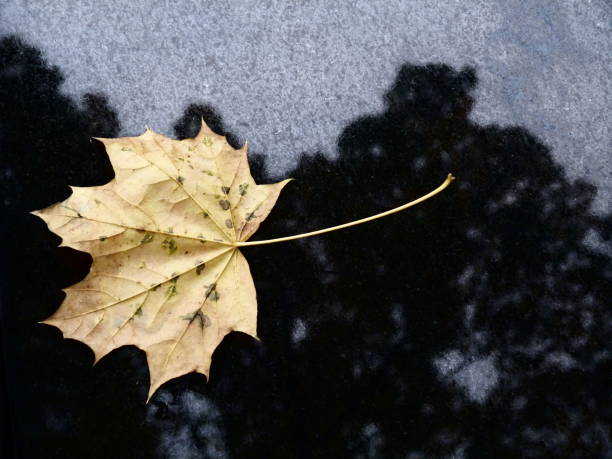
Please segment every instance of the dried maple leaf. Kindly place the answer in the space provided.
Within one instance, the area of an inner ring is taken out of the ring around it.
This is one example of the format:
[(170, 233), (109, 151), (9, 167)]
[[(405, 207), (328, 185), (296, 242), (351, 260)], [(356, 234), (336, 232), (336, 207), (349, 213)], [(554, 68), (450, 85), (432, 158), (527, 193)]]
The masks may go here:
[(451, 175), (438, 189), (412, 202), (378, 215), (335, 227), (295, 236), (264, 241), (246, 242), (270, 212), (287, 180), (271, 185), (257, 185), (250, 174), (246, 147), (236, 150), (203, 123), (196, 138), (176, 141), (148, 130), (141, 136), (101, 140), (105, 145), (116, 175), (107, 185), (93, 187), (72, 187), (73, 194), (65, 201), (33, 213), (43, 219), (51, 230), (62, 237), (62, 245), (90, 253), (94, 259), (89, 274), (80, 282), (64, 290), (67, 295), (58, 311), (43, 322), (58, 327), (65, 337), (80, 340), (93, 349), (96, 361), (109, 352), (124, 345), (135, 345), (146, 353), (150, 374), (149, 398), (165, 381), (193, 371), (208, 375), (213, 352), (228, 332), (241, 331), (256, 338), (257, 313), (256, 294), (248, 263), (237, 247), (248, 245), (265, 244), (314, 235), (358, 224), (402, 210), (426, 199), (444, 189), (450, 183)]

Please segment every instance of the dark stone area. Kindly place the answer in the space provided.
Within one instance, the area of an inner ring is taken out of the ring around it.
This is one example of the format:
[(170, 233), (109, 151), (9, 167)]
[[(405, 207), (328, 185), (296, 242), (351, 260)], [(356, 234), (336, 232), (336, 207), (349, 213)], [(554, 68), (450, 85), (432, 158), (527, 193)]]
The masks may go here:
[[(366, 225), (302, 241), (245, 249), (258, 292), (260, 342), (238, 333), (229, 335), (214, 354), (210, 382), (195, 374), (167, 382), (146, 406), (148, 374), (144, 353), (130, 346), (113, 352), (93, 366), (93, 353), (82, 343), (63, 339), (58, 329), (38, 323), (61, 305), (63, 288), (86, 276), (91, 257), (63, 247), (42, 221), (27, 213), (67, 198), (70, 185), (97, 186), (113, 178), (102, 144), (90, 138), (117, 136), (118, 118), (101, 95), (85, 95), (80, 105), (60, 94), (61, 71), (43, 62), (38, 51), (14, 37), (0, 40), (0, 180), (3, 252), (1, 293), (3, 457), (31, 458), (272, 457), (611, 457), (612, 318), (612, 266), (609, 254), (584, 241), (610, 242), (612, 216), (594, 216), (589, 210), (596, 188), (585, 181), (569, 181), (546, 147), (524, 127), (479, 126), (468, 119), (478, 78), (472, 68), (454, 69), (444, 64), (404, 65), (385, 97), (385, 111), (355, 120), (342, 132), (336, 160), (304, 153), (277, 205), (254, 239), (264, 239), (319, 229), (383, 211), (431, 191), (452, 171), (458, 178), (447, 191), (416, 208)], [(194, 135), (201, 117), (235, 143), (213, 106), (192, 104), (175, 124), (177, 138)], [(262, 156), (253, 155), (252, 170), (258, 182), (268, 182)]]

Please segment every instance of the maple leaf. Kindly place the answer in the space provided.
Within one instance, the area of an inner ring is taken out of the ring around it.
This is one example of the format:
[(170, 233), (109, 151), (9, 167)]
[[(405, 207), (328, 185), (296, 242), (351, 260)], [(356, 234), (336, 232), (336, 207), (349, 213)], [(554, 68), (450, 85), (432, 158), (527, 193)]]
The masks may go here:
[(66, 296), (60, 308), (43, 323), (58, 327), (65, 337), (80, 340), (93, 349), (96, 362), (112, 350), (125, 345), (135, 345), (146, 353), (150, 374), (149, 398), (165, 381), (195, 371), (208, 376), (213, 352), (228, 332), (239, 331), (256, 338), (257, 318), (256, 292), (247, 261), (238, 248), (242, 246), (266, 244), (315, 235), (355, 225), (397, 212), (429, 198), (445, 188), (452, 179), (451, 174), (439, 188), (412, 202), (380, 214), (334, 227), (294, 236), (246, 243), (272, 209), (282, 189), (290, 180), (267, 185), (257, 185), (250, 174), (246, 146), (234, 150), (221, 135), (214, 134), (202, 120), (201, 130), (195, 138), (176, 141), (149, 130), (139, 137), (102, 139), (115, 172), (115, 178), (105, 185), (93, 187), (71, 187), (73, 193), (67, 200), (33, 213), (43, 219), (51, 230), (62, 237), (62, 245), (92, 254), (93, 261), (90, 271), (83, 280), (65, 290)]

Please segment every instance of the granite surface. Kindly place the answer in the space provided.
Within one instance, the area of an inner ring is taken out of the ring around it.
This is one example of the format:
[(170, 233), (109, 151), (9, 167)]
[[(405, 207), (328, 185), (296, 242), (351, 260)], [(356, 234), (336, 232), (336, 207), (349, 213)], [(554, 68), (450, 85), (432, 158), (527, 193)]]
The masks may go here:
[[(329, 8), (328, 2), (115, 2), (8, 1), (0, 4), (0, 195), (3, 254), (1, 293), (3, 458), (137, 457), (148, 458), (247, 457), (611, 457), (612, 311), (610, 137), (612, 9), (605, 1), (523, 2), (352, 2)], [(90, 257), (59, 246), (59, 239), (28, 212), (67, 198), (70, 185), (90, 186), (108, 182), (113, 174), (102, 146), (90, 138), (140, 134), (145, 124), (181, 139), (195, 134), (200, 116), (237, 146), (249, 140), (254, 176), (264, 183), (285, 175), (295, 177), (256, 238), (266, 238), (321, 228), (385, 210), (431, 190), (451, 171), (459, 178), (447, 192), (421, 207), (360, 228), (305, 241), (245, 249), (258, 290), (260, 343), (238, 333), (228, 336), (213, 357), (211, 381), (193, 374), (170, 381), (145, 405), (148, 377), (144, 354), (131, 346), (115, 351), (93, 366), (93, 353), (81, 343), (63, 339), (57, 329), (37, 323), (58, 308), (65, 288), (87, 274)]]
[(397, 0), (336, 2), (313, 0), (304, 2), (224, 0), (132, 1), (8, 0), (0, 10), (0, 33), (15, 33), (42, 50), (51, 63), (60, 66), (65, 77), (61, 90), (77, 100), (86, 92), (105, 93), (121, 124), (121, 135), (139, 135), (146, 125), (163, 133), (172, 134), (172, 122), (193, 101), (215, 105), (232, 132), (268, 158), (269, 173), (279, 177), (295, 166), (301, 154), (321, 151), (333, 157), (337, 138), (353, 118), (385, 109), (380, 96), (392, 82), (403, 63), (422, 64), (441, 62), (457, 68), (473, 65), (478, 75), (474, 108), (470, 115), (475, 122), (526, 126), (552, 149), (553, 157), (563, 164), (572, 178), (587, 177), (600, 188), (595, 207), (609, 211), (612, 194), (612, 136), (610, 132), (612, 100), (612, 6), (605, 0), (547, 2), (518, 0), (410, 1)]

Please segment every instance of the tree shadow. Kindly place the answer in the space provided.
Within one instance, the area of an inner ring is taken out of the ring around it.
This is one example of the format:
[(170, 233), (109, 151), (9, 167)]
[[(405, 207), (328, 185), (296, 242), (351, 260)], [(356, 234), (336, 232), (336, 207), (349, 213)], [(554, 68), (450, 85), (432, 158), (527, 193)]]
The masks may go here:
[[(69, 184), (84, 186), (105, 183), (113, 176), (103, 150), (90, 136), (117, 136), (118, 119), (100, 96), (89, 96), (93, 102), (80, 108), (59, 93), (60, 73), (43, 62), (37, 51), (13, 38), (0, 41), (0, 88), (3, 105), (11, 108), (0, 116), (3, 174), (1, 186), (7, 216), (1, 228), (8, 252), (2, 287), (4, 349), (13, 443), (22, 457), (163, 457), (161, 446), (188, 454), (227, 454), (237, 457), (599, 457), (611, 453), (609, 391), (611, 380), (610, 257), (585, 243), (588, 238), (609, 236), (611, 218), (590, 215), (589, 209), (596, 188), (583, 181), (570, 181), (544, 145), (524, 128), (476, 125), (469, 118), (477, 79), (473, 69), (456, 70), (444, 65), (403, 66), (385, 98), (385, 111), (353, 121), (339, 138), (337, 159), (305, 153), (276, 207), (255, 238), (264, 239), (322, 228), (380, 212), (432, 190), (452, 171), (458, 178), (447, 191), (412, 210), (348, 230), (294, 242), (245, 249), (258, 290), (260, 343), (240, 334), (230, 334), (214, 354), (210, 382), (194, 374), (166, 383), (148, 406), (144, 406), (148, 377), (143, 354), (129, 346), (113, 352), (92, 369), (93, 354), (82, 344), (62, 338), (58, 330), (35, 324), (56, 309), (62, 300), (61, 289), (86, 275), (90, 257), (57, 246), (60, 240), (26, 212), (66, 198)], [(178, 138), (194, 135), (201, 117), (238, 147), (213, 107), (193, 104), (174, 127)], [(251, 164), (256, 181), (268, 182), (263, 156), (253, 156)]]
[[(450, 170), (459, 178), (446, 192), (413, 210), (349, 230), (302, 241), (244, 249), (258, 287), (260, 345), (238, 335), (226, 339), (214, 357), (210, 382), (204, 390), (223, 412), (229, 447), (237, 457), (275, 456), (280, 457), (501, 457), (603, 457), (612, 451), (609, 427), (612, 413), (607, 402), (612, 372), (608, 343), (612, 342), (609, 302), (612, 272), (609, 257), (584, 243), (593, 234), (608, 237), (610, 217), (599, 218), (588, 212), (596, 189), (585, 181), (569, 181), (544, 144), (522, 127), (479, 126), (469, 119), (477, 80), (473, 69), (455, 70), (445, 65), (403, 66), (386, 96), (384, 112), (356, 120), (345, 129), (339, 141), (339, 157), (331, 161), (320, 154), (303, 156), (277, 206), (255, 238), (275, 237), (326, 227), (386, 210), (434, 189)], [(265, 180), (259, 158), (257, 179)]]
[(0, 38), (0, 150), (2, 154), (0, 169), (0, 185), (2, 213), (0, 228), (3, 244), (1, 296), (3, 364), (5, 368), (2, 375), (6, 389), (2, 394), (7, 410), (3, 412), (3, 427), (2, 457), (47, 458), (108, 457), (110, 452), (134, 449), (135, 439), (142, 440), (141, 452), (130, 457), (152, 457), (154, 443), (143, 428), (145, 412), (142, 400), (148, 377), (143, 356), (136, 349), (124, 348), (92, 369), (93, 355), (88, 348), (73, 340), (64, 340), (56, 328), (36, 324), (57, 310), (63, 298), (61, 290), (84, 277), (91, 263), (91, 256), (66, 248), (57, 248), (61, 240), (49, 231), (41, 220), (27, 213), (67, 198), (70, 193), (69, 185), (91, 186), (107, 183), (114, 175), (103, 146), (91, 137), (115, 137), (120, 130), (117, 117), (102, 95), (86, 94), (79, 105), (62, 94), (60, 88), (63, 78), (58, 68), (47, 65), (38, 50), (14, 37)]

